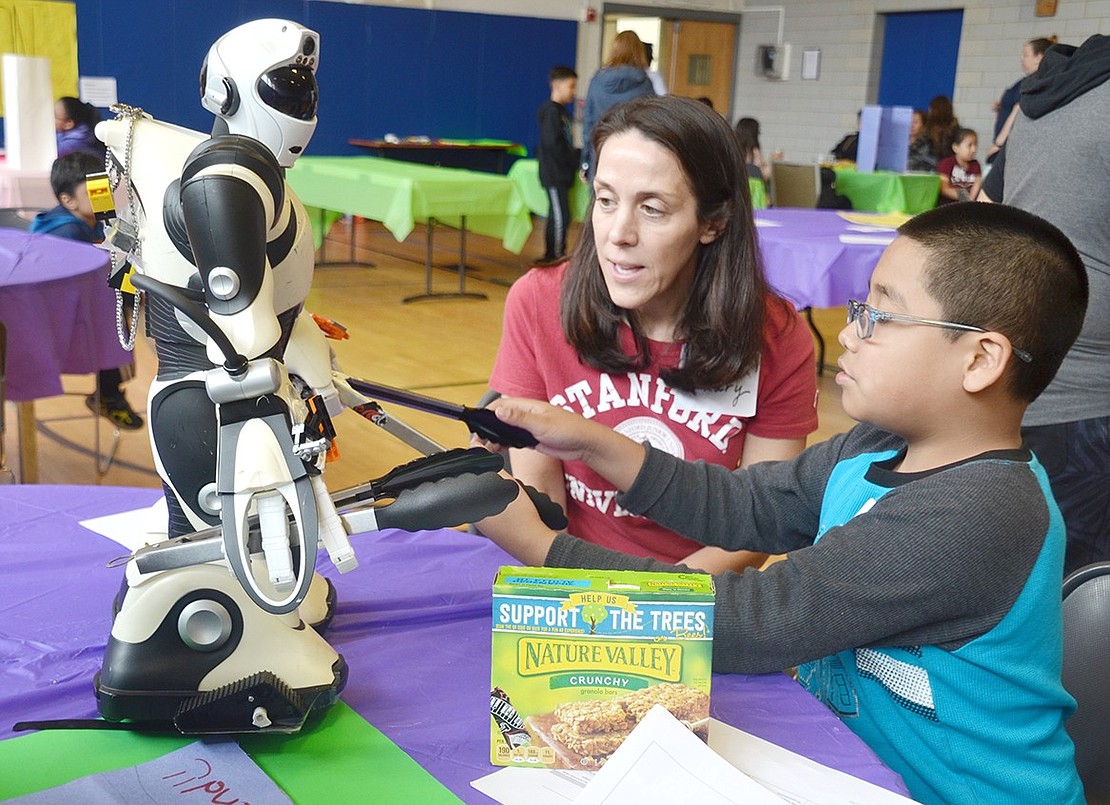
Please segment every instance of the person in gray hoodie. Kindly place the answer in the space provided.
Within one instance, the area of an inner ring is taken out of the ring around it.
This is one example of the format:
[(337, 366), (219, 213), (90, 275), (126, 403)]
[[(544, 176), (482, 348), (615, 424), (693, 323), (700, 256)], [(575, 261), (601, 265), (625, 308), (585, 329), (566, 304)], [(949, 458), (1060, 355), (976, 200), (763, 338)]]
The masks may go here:
[(1086, 265), (1090, 286), (1090, 301), (1083, 328), (1051, 384), (1024, 415), (1022, 435), (1046, 469), (1067, 527), (1065, 575), (1093, 562), (1110, 560), (1110, 231), (1105, 224), (1110, 213), (1110, 154), (1105, 146), (1105, 133), (1110, 121), (1110, 35), (1093, 35), (1080, 46), (1057, 44), (1046, 51), (1038, 69), (1022, 81), (1018, 117), (982, 186), (978, 200), (1002, 202), (1035, 213), (1055, 224), (1074, 242)]
[(591, 140), (593, 130), (600, 118), (615, 104), (638, 97), (655, 95), (654, 88), (646, 71), (648, 65), (646, 48), (635, 32), (629, 30), (619, 33), (613, 41), (609, 58), (590, 81), (585, 102), (583, 128), (582, 170), (586, 173), (587, 183), (592, 183), (595, 160), (595, 154)]

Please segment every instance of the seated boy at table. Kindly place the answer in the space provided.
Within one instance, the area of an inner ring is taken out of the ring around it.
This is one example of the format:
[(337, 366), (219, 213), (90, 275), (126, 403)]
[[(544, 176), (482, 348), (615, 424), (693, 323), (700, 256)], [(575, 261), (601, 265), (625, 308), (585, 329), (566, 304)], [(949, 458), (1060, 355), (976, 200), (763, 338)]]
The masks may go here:
[[(104, 162), (86, 151), (74, 151), (56, 159), (52, 166), (50, 178), (52, 190), (59, 203), (52, 209), (38, 214), (32, 222), (30, 229), (31, 233), (44, 233), (90, 243), (98, 243), (104, 239), (102, 225), (96, 220), (86, 188), (86, 175), (104, 171)], [(123, 379), (121, 368), (109, 368), (98, 371), (97, 384), (100, 399), (98, 409), (95, 395), (88, 395), (85, 401), (90, 410), (106, 418), (119, 428), (136, 430), (142, 427), (143, 419), (129, 405), (122, 388)], [(109, 322), (103, 322), (106, 327), (114, 326)]]
[[(798, 665), (798, 681), (840, 716), (904, 780), (914, 797), (925, 802), (1082, 802), (1082, 792), (1064, 723), (1075, 703), (1060, 683), (1062, 655), (1061, 588), (1065, 530), (1042, 467), (1021, 442), (1021, 413), (1048, 383), (1081, 326), (1087, 301), (1087, 280), (1075, 248), (1054, 226), (1024, 211), (987, 205), (952, 205), (924, 213), (904, 224), (874, 270), (866, 303), (851, 301), (837, 378), (846, 411), (861, 424), (790, 459), (734, 470), (675, 458), (561, 409), (533, 400), (504, 398), (492, 406), (502, 420), (531, 430), (543, 452), (564, 460), (583, 460), (622, 490), (616, 502), (705, 544), (790, 555), (762, 572), (725, 573), (716, 577), (714, 671), (763, 674)], [(479, 523), (480, 529), (522, 562), (568, 567), (674, 571), (673, 567), (606, 550), (545, 528), (522, 496), (501, 515)]]

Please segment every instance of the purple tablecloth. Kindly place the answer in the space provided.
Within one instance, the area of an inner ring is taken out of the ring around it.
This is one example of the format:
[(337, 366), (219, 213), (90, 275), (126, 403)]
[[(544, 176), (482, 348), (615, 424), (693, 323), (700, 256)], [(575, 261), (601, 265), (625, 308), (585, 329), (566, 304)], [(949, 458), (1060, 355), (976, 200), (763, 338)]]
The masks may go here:
[[(493, 802), (469, 786), (471, 781), (494, 770), (488, 763), (491, 587), (496, 568), (513, 560), (481, 537), (455, 531), (411, 533), (386, 531), (355, 538), (360, 568), (340, 578), (326, 562), (322, 571), (336, 579), (340, 604), (328, 637), (350, 664), (350, 678), (342, 698), (465, 802)], [(122, 577), (122, 569), (105, 569), (105, 562), (126, 552), (120, 546), (77, 525), (80, 520), (151, 504), (161, 493), (151, 488), (0, 486), (0, 540), (5, 556), (0, 566), (0, 738), (9, 738), (15, 720), (95, 716), (92, 677), (99, 667), (110, 626), (110, 605)], [(848, 728), (786, 675), (773, 674), (760, 676), (714, 675), (711, 698), (713, 716), (813, 759), (903, 794), (905, 787)]]
[(115, 321), (115, 297), (106, 282), (108, 254), (90, 244), (41, 234), (32, 234), (0, 227), (0, 318), (7, 330), (7, 399), (19, 402), (63, 393), (60, 374), (85, 374), (130, 363), (133, 357), (118, 344)]
[(848, 298), (862, 299), (866, 298), (869, 278), (885, 247), (894, 236), (894, 230), (872, 231), (874, 227), (851, 223), (835, 211), (786, 208), (758, 210), (755, 214), (766, 275), (771, 286), (800, 309), (805, 307), (824, 308), (844, 306)]

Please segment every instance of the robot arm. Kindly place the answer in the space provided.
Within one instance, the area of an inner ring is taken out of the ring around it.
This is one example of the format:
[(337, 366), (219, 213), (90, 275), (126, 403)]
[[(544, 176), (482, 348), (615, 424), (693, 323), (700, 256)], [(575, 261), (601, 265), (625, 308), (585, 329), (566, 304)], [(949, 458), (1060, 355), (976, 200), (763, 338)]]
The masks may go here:
[[(284, 181), (274, 155), (258, 141), (239, 135), (229, 135), (208, 140), (193, 151), (185, 164), (180, 187), (182, 215), (211, 316), (230, 339), (238, 352), (251, 360), (274, 348), (281, 336), (273, 300), (273, 280), (266, 254), (267, 234), (278, 222), (279, 214), (289, 215), (284, 202)], [(208, 346), (209, 358), (217, 363), (223, 358), (211, 341)]]

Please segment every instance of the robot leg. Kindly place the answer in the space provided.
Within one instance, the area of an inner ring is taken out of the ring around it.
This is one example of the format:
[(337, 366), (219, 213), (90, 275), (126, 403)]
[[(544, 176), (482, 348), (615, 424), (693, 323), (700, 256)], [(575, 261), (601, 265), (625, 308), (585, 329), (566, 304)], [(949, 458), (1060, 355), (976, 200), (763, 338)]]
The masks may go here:
[(256, 607), (227, 568), (216, 564), (202, 564), (141, 577), (129, 567), (131, 583), (122, 608), (115, 618), (102, 669), (94, 681), (100, 714), (105, 718), (174, 726), (186, 734), (293, 731), (300, 729), (307, 717), (332, 705), (346, 683), (347, 663), (314, 630), (301, 628), (298, 615), (273, 616)]
[[(215, 407), (206, 392), (203, 379), (191, 376), (168, 384), (158, 383), (149, 404), (151, 442), (156, 464), (164, 481), (170, 518), (168, 535), (172, 538), (220, 524), (218, 497), (215, 493), (216, 453), (218, 426)], [(298, 611), (302, 620), (319, 632), (324, 632), (334, 615), (337, 599), (335, 588), (329, 580), (315, 573), (307, 594)]]

